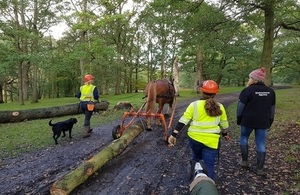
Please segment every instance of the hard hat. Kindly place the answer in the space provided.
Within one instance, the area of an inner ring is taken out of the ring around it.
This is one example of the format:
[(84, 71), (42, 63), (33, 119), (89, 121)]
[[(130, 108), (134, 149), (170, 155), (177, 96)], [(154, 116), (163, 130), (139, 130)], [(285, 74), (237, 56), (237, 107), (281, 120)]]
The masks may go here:
[(84, 76), (84, 81), (87, 82), (91, 80), (94, 80), (94, 77), (90, 74), (88, 74)]
[(215, 94), (218, 93), (219, 87), (217, 83), (215, 81), (211, 80), (206, 80), (205, 82), (204, 80), (200, 86), (200, 90), (205, 93), (211, 94)]

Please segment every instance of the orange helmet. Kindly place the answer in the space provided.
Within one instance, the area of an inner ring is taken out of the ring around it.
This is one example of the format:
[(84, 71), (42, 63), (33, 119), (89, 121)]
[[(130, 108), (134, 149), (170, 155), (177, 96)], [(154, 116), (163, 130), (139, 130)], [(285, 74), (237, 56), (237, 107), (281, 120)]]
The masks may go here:
[(94, 80), (94, 77), (90, 74), (88, 74), (84, 76), (84, 82), (87, 82), (91, 80)]
[(203, 81), (200, 87), (200, 90), (205, 93), (211, 94), (215, 94), (218, 93), (219, 87), (217, 83), (215, 81), (211, 80), (205, 80), (207, 81)]

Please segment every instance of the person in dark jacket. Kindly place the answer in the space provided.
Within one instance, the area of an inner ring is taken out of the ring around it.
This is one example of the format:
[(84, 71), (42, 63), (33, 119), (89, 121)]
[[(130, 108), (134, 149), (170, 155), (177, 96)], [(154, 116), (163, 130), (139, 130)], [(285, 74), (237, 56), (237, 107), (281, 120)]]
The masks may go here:
[[(266, 143), (267, 131), (271, 126), (274, 120), (275, 109), (275, 105), (276, 99), (274, 90), (264, 84), (265, 74), (265, 68), (262, 67), (253, 71), (249, 74), (249, 80), (246, 88), (241, 91), (237, 107), (237, 124), (240, 125), (241, 132), (240, 135), (240, 147), (242, 159), (239, 164), (244, 168), (249, 169), (258, 175), (266, 175), (264, 168), (266, 152)], [(250, 135), (253, 130), (255, 131), (255, 139), (257, 155), (257, 163), (253, 166), (250, 167), (248, 161), (248, 140)]]
[(80, 90), (76, 96), (76, 97), (80, 99), (80, 108), (84, 115), (85, 115), (83, 133), (83, 138), (86, 138), (90, 136), (92, 131), (92, 130), (90, 127), (90, 120), (92, 116), (93, 112), (93, 110), (89, 110), (88, 108), (88, 104), (91, 103), (93, 104), (96, 100), (96, 102), (99, 101), (99, 96), (97, 88), (94, 84), (93, 86), (94, 78), (91, 74), (88, 74), (84, 76), (84, 86), (83, 84), (80, 88)]

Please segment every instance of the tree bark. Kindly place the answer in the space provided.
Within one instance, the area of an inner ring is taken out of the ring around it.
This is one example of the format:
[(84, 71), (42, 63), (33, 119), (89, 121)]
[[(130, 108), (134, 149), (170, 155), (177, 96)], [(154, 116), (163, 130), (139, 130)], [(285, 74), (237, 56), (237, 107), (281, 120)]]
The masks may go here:
[(135, 137), (141, 133), (143, 129), (141, 125), (135, 124), (126, 130), (124, 134), (118, 139), (114, 141), (108, 146), (102, 150), (92, 158), (86, 161), (77, 168), (69, 173), (59, 180), (54, 183), (50, 189), (50, 193), (53, 195), (65, 195), (70, 193), (74, 189), (85, 181), (95, 172), (106, 164), (110, 160), (117, 156), (126, 149), (127, 146), (133, 141)]
[[(19, 122), (36, 119), (50, 118), (55, 117), (70, 115), (79, 114), (82, 112), (79, 108), (79, 103), (76, 104), (72, 104), (70, 105), (60, 106), (47, 108), (43, 108), (26, 110), (4, 111), (0, 111), (0, 123), (6, 123)], [(102, 101), (102, 102), (95, 104), (95, 109), (96, 111), (103, 110), (107, 110), (110, 103), (106, 101)]]
[(173, 65), (173, 76), (174, 82), (173, 80), (175, 91), (175, 95), (178, 96), (179, 96), (179, 64), (178, 66), (179, 62), (179, 60), (177, 56), (174, 60)]
[(266, 76), (265, 83), (267, 86), (271, 86), (272, 80), (271, 76), (272, 60), (273, 43), (274, 39), (274, 3), (276, 3), (272, 0), (271, 1), (267, 1), (267, 2), (264, 8), (265, 24), (264, 40), (262, 56), (261, 61), (261, 67), (265, 67), (266, 71)]
[(194, 87), (195, 91), (198, 91), (199, 84), (204, 80), (203, 65), (203, 51), (201, 46), (199, 44), (197, 52), (197, 61), (196, 76), (194, 84)]

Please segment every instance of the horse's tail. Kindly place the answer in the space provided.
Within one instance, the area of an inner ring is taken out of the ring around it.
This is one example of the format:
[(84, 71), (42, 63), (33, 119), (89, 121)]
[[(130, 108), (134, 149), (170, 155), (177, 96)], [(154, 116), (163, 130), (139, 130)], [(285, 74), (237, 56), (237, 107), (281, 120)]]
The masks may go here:
[(156, 82), (150, 82), (146, 87), (147, 100), (146, 105), (146, 112), (150, 112), (153, 113), (155, 112), (156, 96), (157, 96), (156, 91)]

